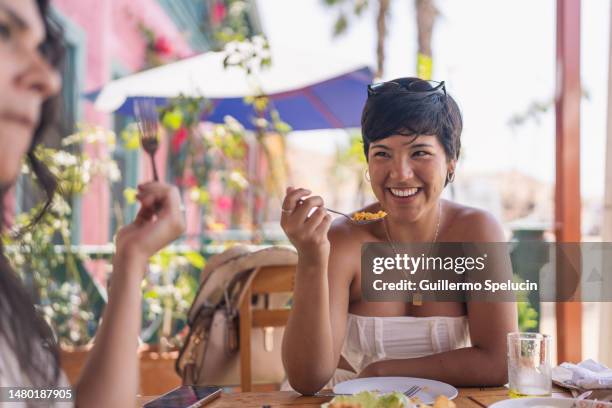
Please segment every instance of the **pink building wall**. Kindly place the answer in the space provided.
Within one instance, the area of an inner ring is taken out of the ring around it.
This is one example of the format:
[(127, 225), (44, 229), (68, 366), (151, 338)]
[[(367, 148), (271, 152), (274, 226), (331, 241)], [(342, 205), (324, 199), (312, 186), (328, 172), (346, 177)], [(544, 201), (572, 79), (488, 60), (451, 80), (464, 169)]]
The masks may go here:
[[(139, 29), (140, 21), (157, 34), (166, 37), (172, 45), (176, 55), (183, 56), (191, 55), (192, 51), (180, 30), (155, 0), (52, 0), (52, 4), (57, 11), (75, 25), (81, 28), (85, 34), (84, 92), (97, 90), (111, 79), (113, 66), (117, 65), (128, 72), (139, 70), (143, 65), (145, 58), (145, 40)], [(81, 203), (81, 244), (105, 244), (109, 241), (110, 213), (110, 190), (107, 180), (97, 179), (92, 182), (88, 191), (83, 197)], [(110, 116), (96, 111), (92, 103), (84, 101), (84, 105), (82, 121), (90, 124), (97, 124), (107, 127), (111, 125)], [(142, 180), (150, 180), (150, 161), (141, 159), (142, 167), (141, 176)], [(167, 146), (164, 142), (157, 156), (158, 166), (162, 173), (164, 168), (163, 158), (166, 157)], [(89, 146), (85, 150), (92, 156), (103, 155), (109, 153)]]
[(112, 60), (118, 61), (128, 70), (135, 71), (143, 67), (145, 42), (138, 28), (138, 23), (142, 22), (158, 34), (164, 36), (170, 40), (178, 55), (187, 56), (192, 52), (181, 31), (155, 0), (53, 0), (52, 3), (55, 8), (86, 32), (87, 38), (87, 72), (85, 84), (85, 92), (97, 89), (106, 83), (110, 78)]

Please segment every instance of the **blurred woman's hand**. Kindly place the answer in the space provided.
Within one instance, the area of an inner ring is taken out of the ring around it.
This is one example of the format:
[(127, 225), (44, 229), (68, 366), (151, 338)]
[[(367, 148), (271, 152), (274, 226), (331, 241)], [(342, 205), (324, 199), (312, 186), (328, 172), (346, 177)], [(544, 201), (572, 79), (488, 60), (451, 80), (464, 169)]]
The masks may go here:
[(120, 229), (116, 238), (116, 255), (140, 258), (146, 260), (158, 251), (172, 242), (182, 234), (185, 228), (185, 223), (181, 209), (181, 199), (177, 188), (163, 183), (155, 182), (138, 185), (137, 198), (141, 205), (134, 222)]
[(297, 249), (299, 254), (313, 261), (327, 261), (330, 249), (330, 243), (327, 236), (331, 223), (331, 218), (325, 209), (323, 199), (319, 196), (314, 196), (303, 199), (312, 193), (305, 189), (288, 187), (286, 195), (282, 205), (281, 225), (286, 234), (291, 242)]

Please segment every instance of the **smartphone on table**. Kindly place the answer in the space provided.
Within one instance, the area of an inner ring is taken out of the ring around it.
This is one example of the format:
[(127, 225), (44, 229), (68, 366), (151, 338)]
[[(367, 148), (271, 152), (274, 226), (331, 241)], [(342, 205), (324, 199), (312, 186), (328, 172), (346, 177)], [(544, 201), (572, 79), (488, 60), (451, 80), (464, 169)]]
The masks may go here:
[(222, 391), (221, 387), (211, 386), (196, 386), (184, 385), (174, 389), (163, 395), (145, 404), (142, 408), (196, 408), (201, 407), (220, 396)]

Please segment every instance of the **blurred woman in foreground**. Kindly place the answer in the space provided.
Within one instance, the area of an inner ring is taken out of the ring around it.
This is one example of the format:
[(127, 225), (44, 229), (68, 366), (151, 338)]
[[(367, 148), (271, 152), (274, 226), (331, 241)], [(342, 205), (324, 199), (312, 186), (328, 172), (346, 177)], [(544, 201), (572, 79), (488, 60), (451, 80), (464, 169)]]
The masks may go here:
[[(134, 222), (120, 230), (116, 239), (116, 251), (113, 261), (113, 283), (101, 325), (96, 336), (95, 344), (75, 389), (75, 405), (85, 407), (135, 407), (139, 381), (138, 372), (137, 341), (141, 326), (141, 283), (149, 257), (178, 237), (184, 228), (180, 207), (180, 196), (175, 188), (159, 183), (147, 183), (139, 187), (138, 198), (141, 208)], [(46, 193), (48, 207), (56, 189), (56, 184), (51, 174), (34, 154), (34, 149), (54, 122), (60, 87), (59, 71), (63, 55), (61, 32), (49, 18), (49, 0), (0, 0), (0, 153), (0, 204), (19, 175), (23, 159), (27, 159), (40, 185)], [(28, 293), (2, 252), (0, 252), (0, 387), (20, 387), (51, 388), (69, 385), (60, 369), (58, 345), (50, 328), (37, 312)]]

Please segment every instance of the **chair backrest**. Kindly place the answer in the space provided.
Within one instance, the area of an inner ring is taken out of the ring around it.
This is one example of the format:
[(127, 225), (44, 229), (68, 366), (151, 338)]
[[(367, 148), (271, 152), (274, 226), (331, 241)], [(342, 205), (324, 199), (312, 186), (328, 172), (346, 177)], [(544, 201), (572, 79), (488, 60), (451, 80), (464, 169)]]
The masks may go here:
[[(273, 266), (261, 266), (255, 272), (255, 276), (251, 282), (240, 305), (240, 321), (239, 325), (240, 341), (241, 392), (247, 392), (252, 390), (252, 357), (251, 332), (253, 328), (264, 328), (264, 344), (273, 341), (273, 329), (286, 326), (290, 311), (287, 307), (281, 308), (267, 308), (270, 294), (287, 293), (293, 292), (296, 265), (275, 265)], [(252, 295), (262, 295), (266, 301), (266, 307), (262, 309), (253, 309), (252, 304)], [(279, 343), (274, 347), (282, 347)]]
[[(176, 363), (176, 370), (184, 384), (234, 386), (242, 383), (242, 369), (251, 374), (250, 381), (244, 381), (246, 388), (253, 384), (280, 384), (286, 376), (281, 357), (281, 348), (283, 328), (274, 326), (282, 318), (284, 326), (289, 312), (281, 308), (291, 297), (277, 292), (292, 291), (291, 277), (285, 272), (294, 270), (298, 260), (297, 253), (293, 247), (275, 246), (257, 250), (235, 248), (211, 258), (202, 274), (200, 287), (188, 314), (189, 331)], [(277, 312), (270, 314), (260, 314), (258, 309), (278, 303)], [(251, 330), (254, 316), (256, 325), (272, 324), (261, 329)], [(254, 293), (263, 295), (254, 307), (251, 301)], [(241, 308), (245, 309), (245, 319), (240, 318)], [(245, 350), (246, 356), (242, 358), (241, 348)], [(241, 331), (252, 335), (240, 335)], [(249, 324), (241, 327), (240, 322)], [(262, 305), (262, 300), (270, 301)]]

